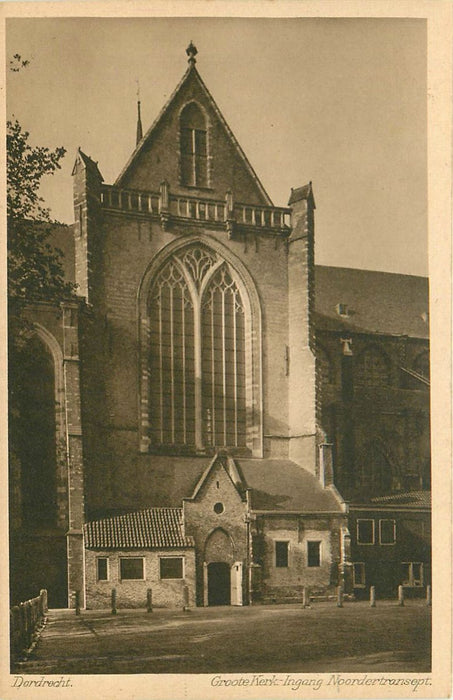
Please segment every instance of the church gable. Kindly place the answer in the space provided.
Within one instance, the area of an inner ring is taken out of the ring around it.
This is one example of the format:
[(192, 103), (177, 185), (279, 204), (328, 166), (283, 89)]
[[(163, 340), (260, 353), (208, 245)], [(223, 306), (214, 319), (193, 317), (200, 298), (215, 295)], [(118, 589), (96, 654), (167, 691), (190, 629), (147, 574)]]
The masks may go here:
[(157, 192), (161, 183), (167, 180), (171, 193), (198, 196), (219, 200), (224, 199), (227, 191), (231, 191), (235, 201), (258, 205), (273, 205), (268, 196), (194, 66), (195, 58), (190, 53), (189, 67), (181, 82), (159, 116), (140, 142), (115, 184), (123, 188)]

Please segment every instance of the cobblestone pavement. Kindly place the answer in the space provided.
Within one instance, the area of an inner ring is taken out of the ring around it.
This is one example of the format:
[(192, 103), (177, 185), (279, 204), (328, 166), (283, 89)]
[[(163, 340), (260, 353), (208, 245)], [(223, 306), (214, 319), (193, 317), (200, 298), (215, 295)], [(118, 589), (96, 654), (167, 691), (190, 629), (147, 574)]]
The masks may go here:
[(136, 610), (119, 610), (115, 617), (108, 611), (83, 611), (79, 617), (69, 610), (51, 610), (39, 642), (31, 658), (12, 667), (12, 673), (29, 674), (164, 673), (337, 672), (426, 672), (430, 670), (430, 647), (431, 609), (421, 601), (410, 601), (402, 608), (396, 602), (382, 601), (373, 609), (363, 602), (345, 603), (344, 608), (337, 608), (335, 603), (315, 603), (308, 610), (296, 605), (255, 606), (251, 607), (198, 608), (188, 611), (156, 610), (152, 613)]

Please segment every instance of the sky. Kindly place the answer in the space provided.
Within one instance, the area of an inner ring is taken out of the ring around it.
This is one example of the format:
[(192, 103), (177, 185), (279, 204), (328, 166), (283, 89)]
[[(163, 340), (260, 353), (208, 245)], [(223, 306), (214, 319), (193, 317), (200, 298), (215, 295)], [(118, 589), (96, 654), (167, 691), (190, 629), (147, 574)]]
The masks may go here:
[(48, 18), (7, 19), (7, 60), (17, 53), (31, 62), (27, 68), (7, 75), (7, 114), (30, 132), (30, 143), (68, 149), (60, 172), (43, 182), (42, 193), (56, 220), (73, 222), (71, 172), (78, 146), (98, 163), (106, 183), (113, 183), (135, 146), (137, 85), (139, 80), (143, 127), (146, 132), (188, 67), (185, 50), (191, 39), (198, 48), (197, 68), (275, 205), (286, 206), (291, 189), (312, 181), (316, 204), (315, 243), (317, 264), (427, 275), (426, 21), (417, 19), (303, 18), (274, 19), (222, 18)]

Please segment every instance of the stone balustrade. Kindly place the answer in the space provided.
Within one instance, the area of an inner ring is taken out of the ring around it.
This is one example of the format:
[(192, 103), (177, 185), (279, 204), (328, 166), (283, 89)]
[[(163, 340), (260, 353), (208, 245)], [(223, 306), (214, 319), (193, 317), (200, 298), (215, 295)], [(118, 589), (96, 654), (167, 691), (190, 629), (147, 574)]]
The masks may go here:
[(224, 201), (198, 197), (171, 194), (167, 184), (163, 183), (158, 193), (123, 189), (108, 185), (103, 185), (101, 191), (101, 205), (104, 209), (158, 216), (165, 219), (166, 225), (170, 220), (188, 219), (224, 225), (268, 230), (280, 233), (289, 231), (291, 210), (287, 208), (251, 205), (233, 202), (232, 193), (227, 193)]

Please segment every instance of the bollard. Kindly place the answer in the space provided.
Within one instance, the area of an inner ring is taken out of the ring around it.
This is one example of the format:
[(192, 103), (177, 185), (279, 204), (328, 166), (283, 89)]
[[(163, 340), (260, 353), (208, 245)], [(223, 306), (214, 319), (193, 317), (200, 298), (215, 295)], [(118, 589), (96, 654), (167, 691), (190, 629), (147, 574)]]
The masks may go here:
[(399, 585), (398, 588), (398, 605), (400, 606), (404, 606), (404, 589), (402, 585)]
[(148, 588), (150, 589), (147, 589), (147, 613), (151, 613), (153, 612), (152, 599), (152, 589)]
[(183, 607), (183, 611), (188, 611), (189, 609), (189, 589), (187, 585), (186, 584), (183, 588), (183, 603), (184, 601)]
[(80, 590), (76, 590), (75, 593), (75, 613), (76, 615), (80, 615)]
[(426, 602), (427, 606), (431, 606), (432, 604), (432, 596), (431, 585), (427, 585), (426, 590)]
[(118, 614), (117, 613), (117, 608), (116, 604), (117, 598), (117, 593), (116, 589), (112, 589), (111, 594), (111, 613), (114, 615)]
[(304, 586), (303, 585), (302, 592), (302, 606), (304, 609), (309, 607), (309, 596), (307, 590), (308, 589)]
[(376, 607), (376, 595), (375, 586), (371, 586), (370, 589), (370, 607)]
[(337, 607), (342, 608), (343, 606), (343, 588), (342, 586), (338, 586), (337, 589)]

